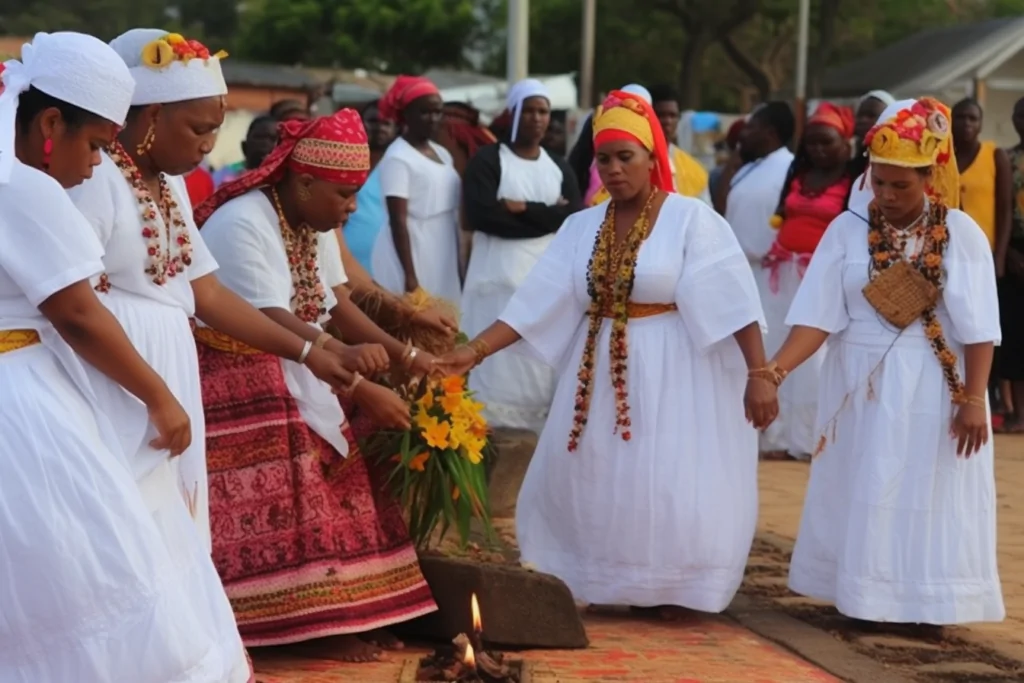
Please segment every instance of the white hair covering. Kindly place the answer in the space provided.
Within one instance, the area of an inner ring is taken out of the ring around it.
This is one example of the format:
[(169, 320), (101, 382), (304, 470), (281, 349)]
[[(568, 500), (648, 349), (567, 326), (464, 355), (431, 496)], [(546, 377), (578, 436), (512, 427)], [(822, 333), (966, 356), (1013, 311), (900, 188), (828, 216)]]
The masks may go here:
[(865, 101), (872, 98), (876, 99), (882, 102), (887, 106), (893, 105), (896, 101), (893, 95), (884, 90), (872, 90), (864, 95), (859, 99), (857, 104), (858, 108)]
[(174, 60), (167, 66), (157, 68), (144, 65), (142, 61), (143, 49), (152, 42), (166, 37), (170, 34), (165, 30), (140, 28), (130, 30), (111, 41), (110, 45), (125, 62), (136, 82), (135, 92), (131, 105), (136, 106), (155, 104), (166, 104), (196, 99), (227, 95), (227, 88), (218, 57), (212, 55), (207, 59), (192, 59), (187, 62)]
[[(869, 179), (863, 174), (854, 181), (848, 203), (848, 210), (866, 220), (870, 202), (874, 199), (873, 191)], [(902, 109), (908, 109), (914, 105), (917, 100), (911, 99), (890, 102), (886, 108), (878, 118), (878, 122), (883, 122), (895, 117)]]
[(648, 104), (652, 104), (653, 99), (648, 89), (639, 84), (633, 83), (622, 87), (621, 91), (640, 97), (645, 100)]
[(124, 122), (132, 97), (134, 82), (124, 63), (111, 48), (95, 37), (75, 32), (59, 32), (51, 34), (38, 32), (31, 42), (23, 46), (21, 60), (5, 61), (2, 77), (3, 91), (0, 95), (0, 184), (8, 183), (15, 158), (16, 114), (20, 95), (32, 87), (50, 96), (94, 114), (119, 125)]
[(551, 98), (548, 90), (542, 82), (536, 79), (528, 78), (519, 81), (512, 86), (507, 93), (506, 103), (507, 109), (512, 113), (512, 125), (510, 137), (511, 141), (515, 142), (517, 137), (523, 102), (532, 97), (543, 97), (550, 103)]

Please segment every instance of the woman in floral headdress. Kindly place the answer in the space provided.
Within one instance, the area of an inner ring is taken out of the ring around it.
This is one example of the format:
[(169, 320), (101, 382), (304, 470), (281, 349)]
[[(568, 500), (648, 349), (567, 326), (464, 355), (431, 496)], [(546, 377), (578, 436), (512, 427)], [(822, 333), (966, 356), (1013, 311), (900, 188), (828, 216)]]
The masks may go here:
[[(342, 387), (353, 378), (338, 355), (306, 344), (306, 340), (276, 324), (219, 283), (214, 273), (217, 265), (197, 232), (182, 175), (196, 167), (211, 150), (224, 116), (226, 87), (219, 62), (221, 55), (213, 55), (200, 43), (157, 29), (132, 29), (110, 43), (128, 66), (136, 84), (127, 121), (88, 181), (71, 191), (72, 200), (90, 222), (105, 248), (104, 271), (94, 283), (102, 301), (117, 317), (140, 352), (168, 384), (190, 414), (194, 438), (188, 451), (171, 461), (165, 451), (149, 447), (149, 421), (142, 407), (128, 393), (96, 376), (98, 398), (118, 427), (137, 479), (156, 511), (168, 503), (165, 492), (177, 490), (185, 501), (208, 553), (210, 544), (204, 426), (198, 364), (191, 329), (193, 316), (278, 356), (303, 360), (314, 372)], [(349, 370), (356, 368), (355, 358), (347, 360)]]
[(421, 289), (456, 306), (461, 296), (459, 269), (459, 205), (461, 185), (451, 154), (442, 146), (434, 141), (442, 124), (443, 102), (436, 85), (421, 77), (399, 76), (379, 103), (380, 116), (398, 124), (403, 132), (388, 148), (379, 166), (380, 181), (387, 207), (389, 229), (382, 230), (378, 236), (372, 259), (374, 278), (391, 292), (408, 293)]
[(882, 117), (865, 138), (873, 197), (867, 222), (847, 211), (830, 224), (811, 261), (786, 322), (794, 328), (769, 367), (777, 383), (829, 341), (820, 381), (817, 430), (820, 435), (788, 582), (795, 592), (835, 603), (842, 614), (869, 622), (899, 622), (937, 625), (1001, 620), (1005, 614), (996, 562), (996, 502), (986, 392), (994, 347), (1000, 336), (993, 256), (984, 234), (969, 216), (958, 210), (958, 172), (952, 148), (948, 107), (928, 97)]
[[(601, 181), (612, 196), (608, 202), (570, 215), (495, 323), (444, 359), (456, 370), (467, 368), (512, 345), (555, 368), (558, 378), (553, 403), (520, 494), (516, 522), (523, 560), (564, 580), (581, 602), (660, 608), (664, 616), (674, 616), (680, 607), (718, 613), (729, 604), (741, 581), (755, 526), (757, 447), (756, 427), (771, 421), (776, 409), (774, 386), (748, 378), (766, 365), (761, 334), (762, 312), (751, 270), (729, 226), (703, 202), (673, 193), (665, 139), (653, 108), (638, 96), (615, 90), (594, 117), (594, 142)], [(746, 402), (747, 421), (739, 412)]]
[[(779, 349), (786, 336), (785, 318), (810, 259), (827, 226), (844, 210), (854, 177), (850, 143), (855, 128), (852, 110), (827, 103), (821, 104), (810, 118), (780, 194), (778, 207), (770, 223), (779, 231), (761, 266), (767, 270), (767, 287), (761, 294), (768, 326), (766, 346), (770, 354)], [(808, 459), (815, 448), (814, 424), (817, 408), (818, 371), (824, 354), (823, 350), (801, 366), (779, 391), (780, 415), (765, 432), (761, 451), (799, 459)]]
[[(250, 646), (292, 643), (337, 635), (335, 655), (353, 661), (370, 661), (380, 653), (376, 644), (398, 646), (378, 629), (436, 610), (422, 574), (398, 505), (383, 498), (356, 446), (337, 397), (304, 366), (261, 353), (207, 327), (196, 330), (207, 420), (214, 558), (232, 603), (244, 641)], [(334, 297), (346, 280), (335, 231), (355, 208), (355, 195), (370, 172), (370, 150), (358, 111), (344, 109), (329, 117), (281, 123), (279, 144), (257, 169), (223, 187), (197, 211), (197, 221), (212, 255), (222, 264), (218, 274), (225, 285), (270, 317), (319, 346), (338, 344), (323, 328), (329, 320), (349, 339), (380, 343), (394, 362), (421, 376), (433, 369), (433, 357), (383, 334), (347, 297)], [(343, 396), (354, 401), (378, 426), (401, 429), (409, 427), (408, 407), (396, 394), (359, 375)]]

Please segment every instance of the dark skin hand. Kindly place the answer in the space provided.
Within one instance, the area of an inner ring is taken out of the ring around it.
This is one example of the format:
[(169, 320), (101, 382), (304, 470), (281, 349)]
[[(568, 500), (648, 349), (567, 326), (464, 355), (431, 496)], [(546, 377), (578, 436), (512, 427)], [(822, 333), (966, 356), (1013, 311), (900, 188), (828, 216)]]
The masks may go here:
[(150, 444), (154, 449), (169, 450), (172, 456), (180, 455), (192, 442), (191, 424), (188, 415), (160, 377), (139, 354), (116, 319), (98, 299), (89, 282), (85, 280), (74, 284), (52, 295), (39, 306), (40, 311), (52, 323), (59, 334), (77, 354), (144, 403), (158, 435)]
[(964, 360), (965, 376), (964, 380), (965, 394), (972, 401), (960, 405), (957, 410), (951, 428), (951, 437), (957, 440), (957, 455), (969, 458), (976, 453), (988, 442), (990, 423), (984, 401), (987, 394), (987, 386), (991, 371), (994, 349), (993, 342), (978, 343), (964, 346)]

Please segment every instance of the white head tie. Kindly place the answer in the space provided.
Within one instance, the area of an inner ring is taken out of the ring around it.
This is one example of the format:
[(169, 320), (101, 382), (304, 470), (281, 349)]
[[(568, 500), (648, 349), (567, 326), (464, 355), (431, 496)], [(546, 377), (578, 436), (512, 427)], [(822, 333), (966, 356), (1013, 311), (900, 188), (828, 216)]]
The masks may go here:
[(80, 108), (119, 125), (124, 122), (132, 97), (134, 82), (124, 63), (111, 48), (95, 37), (75, 32), (60, 32), (51, 34), (37, 33), (32, 42), (23, 46), (21, 60), (10, 60), (5, 63), (2, 76), (3, 91), (0, 95), (0, 184), (8, 182), (15, 157), (16, 113), (20, 95), (31, 87), (62, 101)]
[(645, 100), (648, 104), (652, 104), (652, 96), (647, 88), (641, 85), (633, 83), (625, 86), (620, 89), (624, 92), (640, 97)]
[(523, 103), (531, 97), (544, 97), (550, 104), (550, 95), (545, 85), (537, 79), (528, 78), (517, 82), (508, 90), (506, 104), (507, 108), (512, 114), (511, 142), (515, 142), (517, 137)]
[(872, 98), (880, 101), (887, 106), (892, 105), (896, 100), (890, 93), (884, 90), (872, 90), (861, 97), (858, 101), (858, 108), (865, 101)]
[(177, 46), (184, 45), (184, 52), (207, 49), (194, 41), (188, 41), (178, 34), (172, 34), (160, 29), (131, 29), (112, 41), (110, 45), (121, 57), (127, 65), (136, 83), (132, 106), (163, 104), (227, 95), (227, 88), (219, 60), (224, 53), (211, 54), (200, 51), (200, 56), (182, 58), (177, 51)]

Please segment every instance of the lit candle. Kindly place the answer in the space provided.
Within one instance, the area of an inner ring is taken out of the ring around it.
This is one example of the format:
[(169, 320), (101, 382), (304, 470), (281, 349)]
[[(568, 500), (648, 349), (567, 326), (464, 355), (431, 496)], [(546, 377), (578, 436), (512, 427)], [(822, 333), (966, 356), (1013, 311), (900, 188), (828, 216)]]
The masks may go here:
[(473, 637), (472, 642), (481, 652), (483, 647), (482, 642), (482, 620), (477, 596), (474, 592), (471, 597), (471, 607), (472, 623)]

